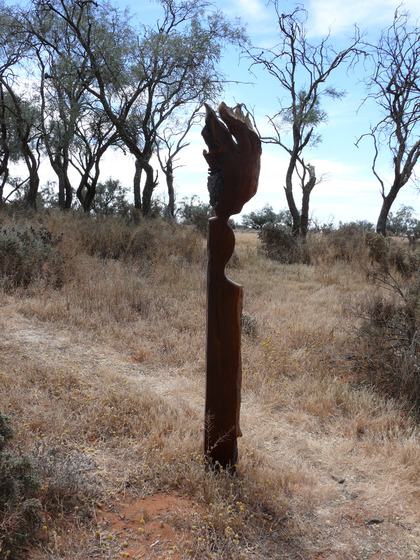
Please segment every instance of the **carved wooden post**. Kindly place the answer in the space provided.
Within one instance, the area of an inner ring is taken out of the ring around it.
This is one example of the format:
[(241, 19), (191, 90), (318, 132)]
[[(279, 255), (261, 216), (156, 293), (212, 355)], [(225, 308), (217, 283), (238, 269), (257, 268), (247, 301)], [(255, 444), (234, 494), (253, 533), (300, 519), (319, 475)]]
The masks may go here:
[(219, 108), (220, 121), (214, 111), (206, 104), (206, 120), (202, 135), (210, 151), (204, 150), (204, 156), (209, 166), (208, 186), (211, 204), (215, 209), (216, 217), (209, 219), (208, 248), (207, 301), (206, 391), (204, 452), (209, 463), (234, 471), (237, 460), (237, 437), (241, 435), (239, 423), (242, 368), (241, 363), (241, 333), (242, 287), (226, 278), (225, 267), (233, 253), (235, 244), (234, 234), (228, 222), (230, 216), (241, 212), (243, 205), (256, 194), (260, 167), (261, 143), (248, 118), (244, 116), (239, 106), (234, 111), (222, 103)]

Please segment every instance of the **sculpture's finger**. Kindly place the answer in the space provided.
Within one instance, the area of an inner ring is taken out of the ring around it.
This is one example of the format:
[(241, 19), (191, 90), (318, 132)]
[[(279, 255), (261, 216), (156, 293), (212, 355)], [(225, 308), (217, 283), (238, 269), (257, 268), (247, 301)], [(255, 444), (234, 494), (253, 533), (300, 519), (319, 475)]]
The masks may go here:
[(250, 118), (244, 115), (239, 105), (234, 110), (230, 108), (223, 102), (219, 105), (219, 113), (221, 118), (228, 128), (230, 133), (233, 135), (239, 145), (244, 144), (250, 144), (254, 145), (260, 143), (259, 137), (253, 128)]
[(224, 148), (231, 146), (233, 147), (234, 143), (232, 139), (231, 134), (228, 129), (218, 118), (214, 110), (205, 103), (206, 112), (205, 125), (202, 131), (202, 135), (211, 152), (213, 150), (218, 151)]

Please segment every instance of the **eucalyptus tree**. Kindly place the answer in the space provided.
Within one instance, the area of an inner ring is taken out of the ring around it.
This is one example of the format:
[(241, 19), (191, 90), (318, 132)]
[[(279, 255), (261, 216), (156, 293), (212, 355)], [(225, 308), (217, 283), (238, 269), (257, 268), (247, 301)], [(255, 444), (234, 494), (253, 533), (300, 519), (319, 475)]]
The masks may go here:
[(117, 145), (119, 136), (113, 125), (107, 117), (102, 108), (94, 110), (90, 106), (89, 109), (80, 119), (76, 124), (75, 131), (75, 139), (72, 148), (72, 156), (70, 162), (74, 169), (78, 172), (79, 178), (79, 183), (76, 191), (77, 197), (81, 205), (85, 212), (89, 212), (93, 204), (100, 175), (100, 168), (101, 158), (109, 148)]
[(76, 123), (81, 116), (81, 109), (86, 97), (86, 92), (83, 80), (79, 77), (85, 67), (84, 60), (76, 60), (72, 48), (72, 34), (63, 20), (56, 17), (51, 13), (42, 13), (35, 8), (27, 13), (26, 20), (27, 27), (32, 39), (32, 45), (37, 65), (40, 95), (41, 99), (41, 127), (43, 135), (43, 146), (52, 168), (58, 178), (58, 197), (59, 207), (64, 210), (72, 207), (73, 191), (69, 175), (71, 156), (71, 150), (74, 143)]
[[(321, 135), (315, 130), (327, 120), (327, 113), (322, 107), (322, 100), (328, 98), (333, 100), (342, 98), (346, 93), (328, 84), (333, 73), (345, 63), (350, 64), (358, 53), (359, 35), (357, 28), (353, 39), (346, 48), (338, 52), (333, 48), (328, 35), (315, 44), (308, 40), (307, 24), (308, 12), (301, 6), (296, 7), (292, 13), (288, 14), (281, 13), (278, 0), (271, 0), (278, 24), (280, 40), (273, 48), (252, 48), (247, 51), (252, 61), (251, 68), (255, 66), (261, 67), (278, 82), (280, 88), (279, 107), (278, 113), (268, 118), (274, 134), (262, 138), (263, 142), (276, 144), (288, 154), (288, 164), (285, 179), (285, 194), (293, 222), (292, 233), (296, 236), (306, 237), (308, 228), (310, 195), (319, 180), (314, 166), (305, 161), (304, 155), (309, 147), (316, 146), (321, 140)], [(300, 211), (295, 199), (294, 185), (297, 181), (303, 194)]]
[[(146, 215), (150, 213), (152, 193), (156, 185), (155, 172), (151, 164), (151, 158), (156, 149), (159, 133), (172, 119), (176, 119), (176, 113), (192, 103), (213, 100), (221, 91), (222, 76), (218, 68), (224, 44), (237, 42), (243, 38), (243, 30), (238, 26), (229, 23), (220, 12), (207, 13), (210, 3), (205, 0), (158, 0), (163, 12), (162, 17), (154, 26), (140, 24), (136, 26), (126, 13), (122, 13), (106, 2), (98, 4), (90, 0), (81, 0), (75, 3), (70, 0), (37, 0), (36, 5), (40, 11), (51, 12), (62, 18), (71, 30), (77, 43), (73, 45), (74, 51), (87, 56), (95, 83), (85, 83), (87, 90), (100, 101), (106, 115), (115, 128), (126, 148), (135, 158), (134, 189), (134, 205)], [(146, 176), (141, 194), (141, 184), (143, 172)]]
[(25, 164), (27, 171), (27, 177), (22, 181), (14, 181), (15, 189), (22, 188), (25, 190), (24, 202), (26, 206), (36, 209), (36, 201), (40, 183), (39, 172), (41, 153), (40, 142), (41, 144), (40, 123), (40, 113), (38, 99), (35, 94), (31, 94), (27, 97), (18, 91), (19, 89), (14, 81), (10, 79), (1, 79), (1, 85), (2, 89), (8, 96), (3, 96), (3, 100), (8, 100), (3, 109), (5, 117), (4, 122), (8, 123), (9, 127), (8, 135), (14, 137), (15, 155), (15, 161), (21, 161)]
[(10, 10), (1, 1), (0, 6), (0, 105), (0, 208), (3, 204), (3, 197), (4, 189), (9, 177), (9, 165), (13, 151), (11, 144), (13, 144), (13, 134), (10, 125), (9, 102), (7, 94), (3, 85), (3, 80), (11, 70), (19, 59), (19, 51), (15, 48), (10, 49), (10, 42), (14, 44), (11, 34), (11, 17)]
[[(149, 27), (144, 29), (141, 55), (138, 60), (142, 75), (148, 77), (144, 81), (145, 89), (139, 100), (139, 107), (141, 114), (141, 130), (146, 149), (145, 153), (149, 155), (159, 146), (158, 153), (162, 156), (162, 147), (166, 146), (166, 161), (162, 167), (167, 182), (169, 198), (169, 212), (173, 214), (173, 184), (174, 162), (180, 151), (186, 146), (185, 137), (195, 120), (199, 109), (205, 101), (212, 102), (222, 93), (224, 77), (218, 67), (224, 46), (229, 43), (238, 44), (245, 39), (244, 31), (240, 26), (230, 24), (220, 12), (205, 13), (210, 3), (203, 0), (199, 1), (176, 2), (172, 0), (160, 0), (164, 13), (163, 19), (155, 28)], [(143, 192), (143, 209), (148, 211), (153, 184), (151, 180), (147, 180)], [(170, 141), (168, 133), (171, 129), (175, 133)]]
[[(385, 236), (389, 212), (400, 190), (411, 180), (415, 185), (419, 185), (415, 170), (420, 154), (420, 28), (410, 23), (409, 13), (397, 9), (391, 26), (383, 31), (377, 44), (367, 44), (373, 64), (373, 71), (367, 80), (368, 99), (373, 100), (380, 109), (380, 120), (372, 126), (369, 133), (361, 137), (370, 136), (373, 142), (374, 150), (372, 170), (380, 185), (382, 204), (376, 227), (377, 232)], [(392, 167), (392, 178), (387, 186), (386, 172), (380, 170), (380, 157), (383, 150), (387, 150)]]
[[(76, 193), (81, 205), (87, 213), (90, 209), (95, 195), (96, 187), (99, 178), (101, 158), (107, 150), (115, 145), (118, 137), (115, 128), (105, 114), (100, 100), (89, 90), (95, 87), (95, 79), (87, 52), (79, 46), (73, 28), (67, 20), (52, 10), (47, 2), (35, 2), (31, 9), (26, 15), (27, 28), (32, 38), (32, 48), (36, 55), (41, 99), (42, 115), (41, 124), (45, 151), (58, 179), (60, 208), (67, 209), (72, 206), (73, 190), (69, 173), (72, 168), (76, 170), (79, 176)], [(88, 29), (91, 21), (91, 10), (83, 10), (83, 5), (92, 3), (82, 2), (72, 7), (74, 16), (81, 28)]]
[(33, 87), (25, 65), (27, 61), (29, 50), (27, 34), (21, 23), (18, 11), (2, 2), (0, 6), (0, 131), (1, 183), (1, 189), (2, 201), (5, 184), (9, 179), (9, 161), (23, 160), (29, 174), (22, 182), (14, 181), (15, 189), (25, 186), (25, 204), (36, 209), (36, 201), (39, 185), (40, 143), (41, 139), (39, 129), (40, 118), (39, 107), (39, 99)]
[(20, 155), (16, 136), (12, 125), (12, 121), (9, 109), (10, 105), (10, 101), (7, 94), (4, 89), (3, 85), (0, 82), (0, 209), (4, 203), (4, 190), (7, 183), (8, 183), (10, 171), (9, 167), (10, 163), (19, 159)]

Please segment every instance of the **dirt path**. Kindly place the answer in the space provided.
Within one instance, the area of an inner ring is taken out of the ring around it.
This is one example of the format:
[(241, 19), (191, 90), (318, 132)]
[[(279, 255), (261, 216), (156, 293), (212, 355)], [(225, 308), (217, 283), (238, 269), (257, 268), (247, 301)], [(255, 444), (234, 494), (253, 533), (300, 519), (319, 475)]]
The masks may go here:
[[(350, 424), (335, 430), (333, 436), (317, 418), (308, 413), (295, 413), (286, 407), (267, 410), (264, 404), (251, 394), (244, 394), (243, 399), (241, 453), (256, 452), (263, 455), (267, 468), (284, 472), (292, 490), (290, 514), (301, 527), (296, 532), (300, 538), (290, 546), (297, 552), (284, 551), (284, 558), (298, 558), (306, 560), (415, 560), (420, 558), (420, 489), (407, 479), (405, 469), (409, 466), (396, 462), (392, 443), (368, 440)], [(125, 376), (129, 376), (181, 406), (185, 403), (196, 408), (198, 416), (202, 414), (204, 381), (183, 376), (182, 381), (169, 370), (149, 371), (144, 365), (134, 362), (131, 357), (98, 340), (87, 340), (86, 334), (62, 329), (17, 314), (13, 305), (4, 305), (0, 310), (0, 335), (3, 346), (18, 346), (33, 359), (81, 364), (84, 371), (99, 373), (111, 368)], [(172, 558), (176, 558), (176, 538), (163, 523), (165, 506), (171, 512), (175, 506), (186, 513), (185, 505), (169, 494), (154, 510), (148, 503), (126, 505), (122, 514), (126, 520), (125, 527), (130, 527), (129, 515), (134, 515), (133, 527), (139, 523), (133, 512), (139, 507), (149, 511), (150, 544), (155, 541), (158, 549), (164, 541), (167, 550), (172, 549)], [(116, 526), (111, 513), (103, 522), (109, 531), (120, 531), (122, 539), (126, 530)], [(163, 536), (152, 540), (155, 528)], [(159, 521), (152, 530), (152, 523)]]

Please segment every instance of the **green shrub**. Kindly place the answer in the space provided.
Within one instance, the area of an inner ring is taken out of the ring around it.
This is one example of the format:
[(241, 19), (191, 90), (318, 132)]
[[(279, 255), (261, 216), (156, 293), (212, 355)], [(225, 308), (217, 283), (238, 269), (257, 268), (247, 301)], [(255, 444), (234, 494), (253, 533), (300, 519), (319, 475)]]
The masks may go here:
[(305, 252), (302, 243), (295, 237), (293, 237), (290, 231), (279, 225), (266, 223), (259, 232), (258, 235), (261, 241), (261, 248), (267, 257), (285, 264), (292, 264), (301, 262), (307, 260), (304, 258)]
[[(74, 507), (84, 498), (96, 496), (97, 488), (91, 481), (88, 474), (96, 469), (90, 457), (76, 451), (64, 453), (62, 449), (40, 442), (29, 456), (6, 448), (13, 436), (11, 419), (0, 411), (0, 559), (22, 560), (24, 552), (30, 544), (36, 540), (44, 522), (43, 513), (44, 509), (50, 512), (74, 511)], [(42, 503), (38, 498), (41, 486), (43, 482)]]
[(10, 418), (0, 412), (0, 433), (3, 443), (0, 452), (0, 557), (10, 560), (21, 559), (22, 550), (33, 540), (42, 524), (42, 506), (37, 497), (41, 484), (35, 462), (28, 456), (15, 453), (5, 449), (7, 441), (13, 437), (13, 430)]
[(365, 243), (368, 249), (368, 255), (370, 262), (379, 265), (381, 270), (389, 273), (392, 269), (407, 278), (416, 274), (420, 267), (420, 250), (414, 250), (409, 246), (404, 246), (397, 240), (386, 238), (379, 234), (372, 232), (368, 232), (365, 237)]
[(214, 215), (214, 211), (210, 204), (202, 203), (195, 194), (191, 199), (184, 199), (181, 203), (178, 213), (181, 223), (194, 226), (201, 235), (205, 237), (207, 235), (208, 221)]
[(420, 221), (414, 217), (415, 212), (413, 207), (401, 205), (394, 215), (394, 212), (389, 212), (387, 223), (387, 231), (392, 234), (398, 236), (411, 236), (420, 233)]
[(62, 263), (55, 246), (60, 242), (60, 237), (54, 238), (47, 228), (40, 226), (36, 229), (25, 224), (5, 225), (0, 230), (0, 285), (6, 291), (10, 291), (18, 287), (28, 287), (32, 282), (41, 280), (46, 283), (58, 287), (61, 283)]
[(15, 455), (8, 451), (2, 451), (0, 455), (0, 507), (3, 508), (9, 505), (17, 505), (20, 501), (24, 501), (28, 498), (33, 498), (36, 492), (40, 487), (40, 482), (34, 462), (26, 455)]
[(327, 240), (328, 250), (330, 257), (333, 261), (340, 261), (351, 262), (355, 260), (359, 260), (365, 256), (366, 252), (366, 236), (368, 235), (364, 226), (355, 222), (345, 224), (341, 224), (337, 229), (334, 229), (327, 233), (325, 233)]
[(0, 450), (1, 452), (6, 445), (8, 440), (9, 440), (13, 437), (14, 433), (11, 420), (9, 416), (4, 414), (0, 410)]
[(125, 216), (127, 216), (132, 208), (132, 206), (127, 201), (126, 196), (129, 190), (126, 186), (125, 188), (118, 179), (109, 178), (104, 182), (99, 182), (96, 187), (96, 193), (92, 205), (92, 210), (97, 214), (107, 215), (118, 214)]
[(413, 251), (408, 248), (396, 245), (391, 245), (388, 257), (389, 265), (405, 277), (410, 277), (417, 274), (420, 268), (420, 250)]
[(291, 228), (292, 224), (292, 218), (289, 210), (282, 210), (278, 213), (275, 213), (271, 205), (266, 204), (261, 210), (253, 211), (243, 216), (242, 221), (243, 227), (261, 230), (266, 224), (275, 224), (279, 226), (283, 226), (285, 228)]
[(383, 267), (387, 265), (389, 250), (389, 244), (387, 239), (382, 235), (372, 231), (366, 233), (365, 239), (365, 243), (368, 250), (368, 256), (370, 261), (378, 264)]
[(68, 452), (64, 452), (62, 448), (52, 446), (48, 444), (39, 443), (34, 452), (32, 457), (38, 466), (38, 470), (44, 482), (43, 502), (45, 507), (50, 511), (73, 511), (75, 506), (80, 503), (80, 499), (92, 498), (96, 493), (96, 488), (87, 474), (95, 470), (95, 465), (91, 458), (85, 454), (77, 451)]

